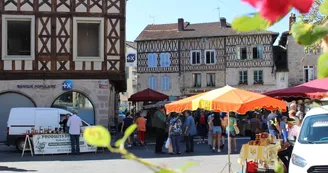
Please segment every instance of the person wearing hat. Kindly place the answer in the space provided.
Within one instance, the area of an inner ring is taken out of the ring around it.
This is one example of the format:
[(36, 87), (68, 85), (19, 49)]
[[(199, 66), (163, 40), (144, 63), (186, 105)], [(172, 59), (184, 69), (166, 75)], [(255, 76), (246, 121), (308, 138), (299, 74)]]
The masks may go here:
[(278, 156), (282, 161), (287, 169), (287, 173), (288, 171), (288, 167), (290, 162), (291, 156), (293, 149), (294, 143), (291, 141), (295, 141), (295, 140), (298, 135), (300, 131), (300, 128), (296, 123), (295, 119), (291, 118), (289, 118), (287, 119), (288, 133), (288, 139), (284, 144), (283, 148), (278, 152)]
[(294, 110), (290, 110), (289, 113), (289, 117), (294, 119), (297, 126), (300, 126), (300, 120), (296, 115), (296, 111)]

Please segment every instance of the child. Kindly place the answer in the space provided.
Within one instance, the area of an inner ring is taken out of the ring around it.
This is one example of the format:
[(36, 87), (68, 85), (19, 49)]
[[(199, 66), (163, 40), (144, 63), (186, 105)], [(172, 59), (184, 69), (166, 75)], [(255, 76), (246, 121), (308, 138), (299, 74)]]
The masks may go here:
[(144, 118), (146, 115), (146, 111), (144, 111), (140, 113), (140, 117), (136, 120), (136, 123), (138, 127), (137, 129), (138, 133), (138, 138), (142, 146), (146, 145), (145, 144), (145, 140), (146, 124), (146, 119)]

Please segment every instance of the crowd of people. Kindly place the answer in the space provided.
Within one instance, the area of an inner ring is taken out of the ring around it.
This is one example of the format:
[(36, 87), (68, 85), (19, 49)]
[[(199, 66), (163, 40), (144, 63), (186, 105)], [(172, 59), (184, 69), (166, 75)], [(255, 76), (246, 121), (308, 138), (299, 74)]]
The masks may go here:
[[(213, 152), (221, 152), (224, 148), (228, 132), (232, 143), (232, 151), (227, 151), (237, 153), (237, 143), (236, 138), (238, 134), (236, 129), (244, 122), (246, 127), (242, 130), (246, 131), (246, 136), (250, 136), (251, 140), (255, 140), (256, 134), (263, 132), (268, 132), (273, 136), (284, 141), (283, 147), (279, 152), (279, 156), (286, 166), (287, 168), (291, 155), (292, 145), (288, 140), (288, 138), (298, 136), (299, 128), (305, 113), (298, 108), (296, 103), (292, 103), (289, 107), (289, 111), (284, 113), (279, 111), (273, 111), (271, 112), (264, 109), (249, 112), (245, 115), (240, 115), (233, 113), (229, 113), (229, 122), (226, 113), (222, 113), (207, 111), (200, 109), (196, 111), (185, 111), (182, 113), (174, 113), (166, 114), (164, 106), (159, 108), (150, 115), (151, 119), (151, 125), (155, 132), (156, 144), (154, 153), (161, 154), (167, 153), (173, 155), (177, 155), (181, 154), (180, 140), (184, 140), (186, 147), (185, 153), (190, 153), (194, 152), (194, 140), (196, 136), (200, 136), (197, 144), (203, 144), (207, 143), (210, 148)], [(123, 120), (121, 129), (123, 133), (131, 124), (136, 123), (138, 126), (137, 131), (138, 139), (141, 145), (145, 145), (145, 136), (147, 120), (147, 111), (142, 111), (132, 116), (129, 112)], [(132, 147), (132, 139), (128, 138), (128, 147)], [(163, 152), (163, 146), (166, 145), (168, 152)]]

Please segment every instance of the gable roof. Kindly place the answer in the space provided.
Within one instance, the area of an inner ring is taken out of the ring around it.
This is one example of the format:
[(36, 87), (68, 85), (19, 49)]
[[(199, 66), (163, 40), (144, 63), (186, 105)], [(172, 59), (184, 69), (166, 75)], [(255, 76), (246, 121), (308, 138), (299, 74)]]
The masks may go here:
[(132, 48), (137, 49), (137, 43), (136, 42), (126, 41), (126, 45)]
[(149, 25), (143, 30), (137, 38), (136, 41), (159, 40), (171, 39), (188, 38), (214, 37), (223, 36), (249, 35), (261, 35), (265, 34), (274, 35), (278, 35), (280, 34), (275, 32), (269, 31), (262, 31), (242, 32), (238, 32), (232, 29), (230, 24), (227, 22), (227, 27), (221, 28), (221, 22), (204, 23), (192, 24), (185, 22), (185, 27), (183, 31), (178, 31), (178, 23), (169, 24)]

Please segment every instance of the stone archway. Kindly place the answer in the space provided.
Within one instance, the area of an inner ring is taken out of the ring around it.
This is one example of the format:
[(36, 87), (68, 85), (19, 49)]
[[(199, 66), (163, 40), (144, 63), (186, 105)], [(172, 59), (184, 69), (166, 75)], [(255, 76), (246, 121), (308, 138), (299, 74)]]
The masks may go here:
[(17, 107), (36, 107), (36, 105), (33, 99), (22, 93), (14, 91), (5, 91), (7, 92), (0, 93), (0, 135), (0, 141), (5, 141), (6, 139), (7, 123), (11, 109)]
[(64, 109), (69, 111), (72, 112), (76, 109), (78, 111), (78, 115), (85, 121), (91, 125), (95, 125), (95, 116), (96, 118), (95, 111), (95, 107), (91, 99), (85, 94), (79, 91), (71, 90), (73, 91), (68, 91), (63, 93), (56, 98), (53, 102), (51, 106), (51, 107)]

